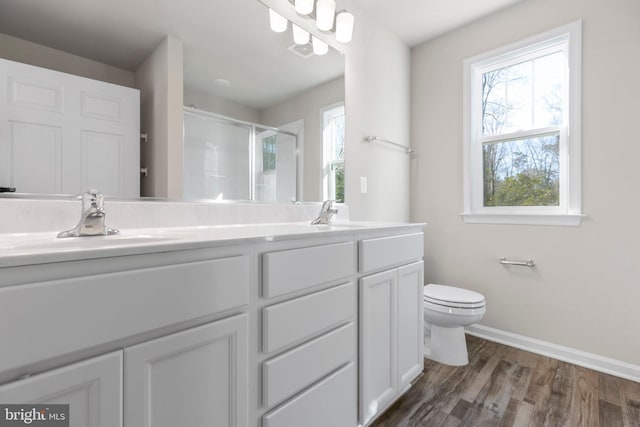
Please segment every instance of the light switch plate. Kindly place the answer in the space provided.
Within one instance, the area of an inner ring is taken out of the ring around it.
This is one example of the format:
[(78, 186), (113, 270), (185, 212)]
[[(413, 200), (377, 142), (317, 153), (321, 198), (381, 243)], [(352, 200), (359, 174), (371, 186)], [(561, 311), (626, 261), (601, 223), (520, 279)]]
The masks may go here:
[(360, 190), (361, 194), (367, 194), (367, 178), (365, 177), (360, 177)]

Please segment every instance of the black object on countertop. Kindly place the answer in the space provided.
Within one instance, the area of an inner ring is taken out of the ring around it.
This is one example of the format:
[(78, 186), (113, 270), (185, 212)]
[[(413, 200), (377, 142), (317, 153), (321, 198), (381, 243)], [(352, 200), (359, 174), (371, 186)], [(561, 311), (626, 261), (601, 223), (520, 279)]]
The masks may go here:
[(14, 187), (0, 187), (0, 193), (11, 192), (16, 192), (16, 188)]

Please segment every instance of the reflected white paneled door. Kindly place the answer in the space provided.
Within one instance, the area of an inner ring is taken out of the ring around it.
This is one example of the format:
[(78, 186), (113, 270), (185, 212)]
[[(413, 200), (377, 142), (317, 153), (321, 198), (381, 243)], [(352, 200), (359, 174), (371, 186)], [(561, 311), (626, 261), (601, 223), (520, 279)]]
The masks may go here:
[(124, 427), (174, 427), (178, 426), (201, 427), (246, 427), (248, 423), (248, 314), (242, 314), (177, 333), (125, 349), (124, 393), (125, 397)]
[(93, 358), (18, 381), (0, 386), (0, 402), (5, 403), (28, 404), (69, 404), (70, 420), (69, 427), (91, 427), (122, 426), (122, 350), (105, 355)]
[(6, 60), (0, 58), (0, 186), (13, 186), (21, 193), (78, 194), (90, 188), (97, 188), (105, 195), (123, 197), (139, 197), (140, 144), (139, 139), (139, 90)]

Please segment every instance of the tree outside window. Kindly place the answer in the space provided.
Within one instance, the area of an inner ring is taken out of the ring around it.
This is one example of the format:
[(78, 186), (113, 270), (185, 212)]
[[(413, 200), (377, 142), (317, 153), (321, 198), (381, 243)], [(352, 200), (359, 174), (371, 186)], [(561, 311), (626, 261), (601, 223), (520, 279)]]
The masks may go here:
[[(483, 196), (484, 206), (558, 206), (560, 183), (560, 130), (550, 128), (563, 126), (564, 84), (565, 55), (560, 47), (559, 51), (535, 59), (482, 73), (482, 135), (492, 138), (482, 144), (484, 187)], [(523, 131), (531, 131), (537, 133), (530, 136), (500, 140), (493, 137)]]
[(345, 121), (344, 104), (339, 104), (327, 107), (322, 110), (322, 130), (323, 152), (323, 198), (326, 200), (331, 199), (340, 202), (344, 202), (344, 151), (345, 129)]

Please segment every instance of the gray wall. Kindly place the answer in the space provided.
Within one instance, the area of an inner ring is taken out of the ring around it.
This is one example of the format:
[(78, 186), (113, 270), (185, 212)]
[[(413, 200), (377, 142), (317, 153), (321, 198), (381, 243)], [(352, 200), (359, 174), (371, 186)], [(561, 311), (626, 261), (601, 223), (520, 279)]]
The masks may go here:
[[(409, 172), (410, 156), (400, 149), (381, 144), (367, 144), (363, 142), (365, 136), (374, 135), (409, 146), (409, 103), (410, 50), (398, 37), (373, 19), (355, 3), (345, 5), (357, 17), (353, 41), (347, 45), (345, 72), (346, 139), (345, 146), (345, 198), (350, 210), (351, 218), (357, 220), (404, 221), (409, 220)], [(368, 179), (368, 193), (362, 195), (360, 191), (360, 176)]]
[[(640, 364), (640, 342), (638, 336), (640, 289), (640, 232), (637, 215), (640, 210), (640, 195), (637, 164), (640, 154), (637, 132), (638, 115), (640, 111), (640, 3), (636, 0), (528, 0), (415, 48), (411, 52), (411, 136), (420, 153), (412, 169), (412, 221), (427, 221), (425, 281), (462, 286), (481, 292), (487, 298), (487, 313), (481, 324), (488, 326), (636, 364)], [(578, 19), (583, 19), (582, 166), (583, 210), (588, 216), (579, 227), (520, 226), (464, 224), (459, 214), (463, 211), (462, 154), (462, 62), (466, 58)], [(535, 270), (502, 267), (496, 262), (501, 255), (518, 259), (534, 258), (539, 265)]]
[(10, 60), (50, 69), (102, 81), (129, 87), (134, 87), (134, 79), (133, 72), (108, 65), (35, 43), (0, 33), (0, 57)]
[(141, 178), (141, 196), (166, 197), (173, 199), (181, 199), (183, 190), (183, 53), (182, 41), (168, 35), (140, 66), (135, 73), (135, 84), (141, 91), (141, 113), (140, 124), (141, 132), (148, 133), (149, 142), (141, 144), (141, 164), (148, 169), (148, 176)]

